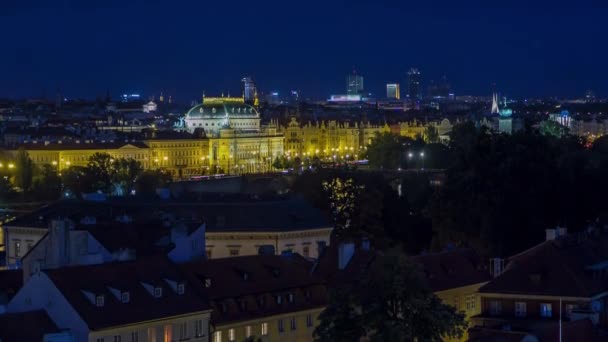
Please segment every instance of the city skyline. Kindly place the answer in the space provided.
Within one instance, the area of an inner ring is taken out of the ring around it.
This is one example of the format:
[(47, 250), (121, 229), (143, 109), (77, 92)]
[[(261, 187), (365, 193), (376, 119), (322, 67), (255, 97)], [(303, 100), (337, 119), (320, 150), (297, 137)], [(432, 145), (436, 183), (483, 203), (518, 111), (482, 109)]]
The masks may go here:
[[(109, 90), (113, 95), (128, 92), (172, 95), (176, 101), (185, 102), (199, 98), (204, 91), (210, 94), (240, 91), (238, 80), (251, 75), (260, 90), (286, 93), (293, 89), (301, 90), (303, 98), (321, 98), (344, 92), (344, 78), (354, 67), (365, 79), (366, 91), (381, 98), (387, 82), (407, 83), (407, 71), (414, 67), (421, 71), (423, 92), (432, 80), (439, 80), (446, 74), (456, 95), (491, 95), (491, 84), (497, 84), (503, 92), (513, 97), (582, 96), (590, 88), (600, 97), (608, 94), (608, 72), (602, 60), (607, 48), (596, 43), (608, 30), (601, 20), (607, 13), (606, 6), (597, 1), (587, 1), (572, 8), (564, 2), (540, 1), (531, 6), (522, 2), (499, 5), (487, 5), (474, 1), (456, 5), (441, 0), (432, 5), (400, 3), (389, 1), (374, 2), (360, 1), (348, 5), (339, 1), (328, 3), (313, 1), (295, 11), (291, 6), (272, 0), (251, 8), (243, 1), (240, 5), (185, 3), (178, 7), (161, 0), (149, 3), (109, 1), (88, 5), (67, 2), (48, 6), (34, 1), (6, 5), (1, 26), (4, 32), (15, 32), (5, 38), (6, 52), (0, 58), (3, 81), (0, 85), (0, 97), (54, 97), (58, 89), (72, 97), (93, 97)], [(353, 27), (343, 24), (354, 19), (360, 24)], [(220, 21), (232, 22), (218, 28)]]

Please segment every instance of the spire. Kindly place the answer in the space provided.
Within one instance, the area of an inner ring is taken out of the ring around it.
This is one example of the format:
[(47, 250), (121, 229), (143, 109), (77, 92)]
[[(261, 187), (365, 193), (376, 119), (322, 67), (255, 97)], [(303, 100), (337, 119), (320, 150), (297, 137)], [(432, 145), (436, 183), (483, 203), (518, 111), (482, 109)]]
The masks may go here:
[(495, 93), (493, 94), (492, 105), (491, 114), (499, 114), (498, 97), (497, 93)]

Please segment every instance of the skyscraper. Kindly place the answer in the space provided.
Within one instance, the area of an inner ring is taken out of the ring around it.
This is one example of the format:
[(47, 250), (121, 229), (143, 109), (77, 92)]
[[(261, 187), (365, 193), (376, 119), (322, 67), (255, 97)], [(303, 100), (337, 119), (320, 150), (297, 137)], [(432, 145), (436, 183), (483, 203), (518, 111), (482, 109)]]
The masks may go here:
[(410, 100), (414, 102), (418, 101), (422, 98), (421, 89), (421, 75), (420, 71), (416, 68), (411, 68), (408, 72), (408, 95)]
[(398, 83), (394, 83), (392, 84), (388, 84), (386, 85), (387, 97), (389, 99), (400, 99), (400, 86)]
[(360, 95), (363, 91), (364, 85), (363, 81), (363, 77), (357, 74), (355, 70), (353, 70), (353, 73), (347, 76), (346, 81), (346, 86), (347, 94), (350, 95)]
[(254, 103), (257, 92), (255, 83), (252, 77), (248, 76), (242, 79), (243, 85), (243, 96), (246, 103)]

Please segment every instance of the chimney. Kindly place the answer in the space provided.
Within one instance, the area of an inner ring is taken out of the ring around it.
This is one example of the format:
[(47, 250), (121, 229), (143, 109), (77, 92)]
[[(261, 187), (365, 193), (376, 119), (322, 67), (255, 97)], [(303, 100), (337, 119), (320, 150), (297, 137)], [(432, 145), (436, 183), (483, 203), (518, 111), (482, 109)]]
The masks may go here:
[(351, 242), (349, 243), (340, 243), (338, 247), (338, 266), (340, 270), (344, 270), (352, 258), (354, 254), (355, 250), (355, 244)]
[(557, 236), (557, 232), (556, 229), (546, 229), (546, 241), (555, 240)]

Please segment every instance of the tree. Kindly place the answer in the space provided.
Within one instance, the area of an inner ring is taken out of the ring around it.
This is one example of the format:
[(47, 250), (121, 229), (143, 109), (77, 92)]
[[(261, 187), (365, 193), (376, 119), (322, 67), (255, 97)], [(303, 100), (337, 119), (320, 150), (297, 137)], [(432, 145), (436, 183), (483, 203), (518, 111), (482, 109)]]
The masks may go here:
[(439, 135), (438, 131), (436, 127), (432, 125), (428, 125), (425, 130), (424, 136), (427, 143), (438, 143), (439, 141)]
[(426, 280), (419, 268), (398, 251), (390, 251), (384, 255), (379, 255), (358, 284), (353, 284), (348, 287), (332, 292), (328, 306), (320, 316), (321, 322), (314, 333), (317, 341), (355, 341), (362, 337), (366, 337), (372, 341), (441, 341), (445, 337), (460, 338), (466, 328), (464, 314), (456, 311), (452, 306), (445, 304), (428, 288)]
[(365, 336), (365, 329), (363, 326), (363, 319), (358, 306), (358, 300), (353, 291), (346, 291), (342, 289), (331, 289), (329, 296), (329, 302), (324, 311), (319, 316), (320, 323), (314, 331), (315, 341), (324, 342), (343, 342), (358, 341), (360, 337)]
[(327, 193), (334, 223), (334, 234), (341, 237), (357, 235), (359, 232), (359, 227), (354, 227), (352, 223), (355, 215), (357, 199), (364, 186), (356, 185), (352, 178), (347, 179), (335, 178), (330, 181), (324, 181), (322, 184), (324, 191)]
[(542, 135), (555, 137), (560, 138), (568, 134), (568, 128), (553, 120), (546, 120), (540, 123), (539, 131)]
[(75, 196), (80, 197), (84, 193), (92, 192), (94, 188), (96, 182), (88, 172), (86, 167), (77, 166), (73, 166), (69, 168), (62, 171), (61, 178), (64, 188), (70, 192)]
[(86, 167), (85, 171), (94, 181), (93, 186), (94, 190), (98, 190), (105, 193), (109, 193), (111, 189), (113, 176), (113, 165), (114, 161), (110, 155), (106, 153), (94, 153), (89, 159), (88, 165)]
[(116, 160), (112, 164), (112, 182), (118, 186), (123, 194), (131, 194), (132, 190), (134, 189), (136, 180), (140, 176), (143, 171), (143, 168), (140, 162), (131, 158), (127, 159), (121, 158)]
[(171, 175), (167, 172), (162, 170), (148, 170), (142, 172), (137, 178), (135, 182), (135, 188), (137, 196), (147, 197), (151, 197), (156, 196), (156, 189), (166, 187), (170, 183), (172, 179)]
[(53, 166), (46, 164), (41, 167), (40, 175), (34, 182), (33, 188), (33, 192), (36, 196), (36, 199), (45, 200), (55, 200), (59, 198), (61, 194), (62, 184), (62, 179), (58, 174)]
[(17, 154), (15, 162), (15, 185), (21, 189), (25, 192), (27, 192), (31, 189), (33, 180), (34, 169), (34, 165), (27, 152), (22, 148), (20, 148)]
[(365, 155), (368, 160), (371, 167), (381, 169), (396, 169), (401, 166), (402, 158), (404, 151), (404, 143), (400, 137), (392, 133), (382, 133), (377, 135), (368, 146)]

